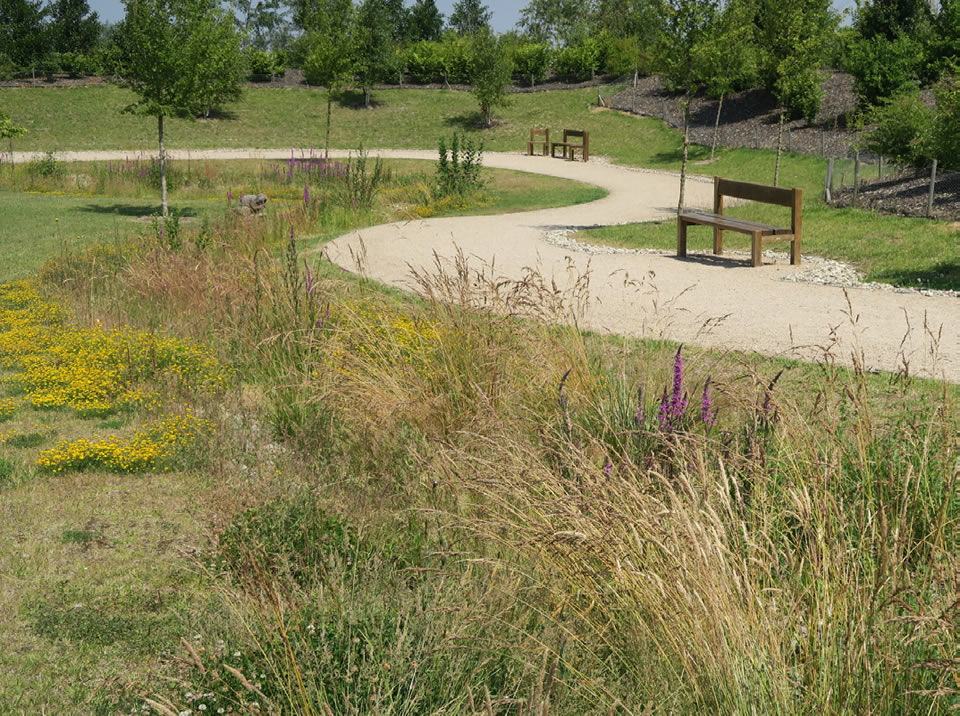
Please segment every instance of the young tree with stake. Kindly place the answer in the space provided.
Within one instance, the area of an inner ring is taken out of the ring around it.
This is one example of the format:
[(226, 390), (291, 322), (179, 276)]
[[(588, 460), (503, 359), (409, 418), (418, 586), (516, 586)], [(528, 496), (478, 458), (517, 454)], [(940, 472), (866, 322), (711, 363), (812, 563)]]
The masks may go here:
[(126, 34), (131, 52), (124, 79), (138, 97), (137, 101), (126, 107), (123, 111), (157, 118), (162, 214), (168, 215), (164, 118), (172, 116), (193, 119), (211, 108), (240, 98), (243, 67), (241, 59), (240, 38), (236, 32), (234, 19), (212, 0), (126, 0)]

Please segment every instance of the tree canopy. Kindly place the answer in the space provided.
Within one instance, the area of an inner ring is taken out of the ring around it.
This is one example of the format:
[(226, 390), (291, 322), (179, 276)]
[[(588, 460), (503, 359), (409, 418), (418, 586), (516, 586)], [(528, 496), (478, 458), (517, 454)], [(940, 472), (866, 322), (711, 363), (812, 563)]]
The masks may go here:
[(488, 7), (479, 0), (458, 0), (454, 4), (452, 13), (449, 20), (450, 27), (460, 35), (469, 35), (490, 26), (491, 14)]

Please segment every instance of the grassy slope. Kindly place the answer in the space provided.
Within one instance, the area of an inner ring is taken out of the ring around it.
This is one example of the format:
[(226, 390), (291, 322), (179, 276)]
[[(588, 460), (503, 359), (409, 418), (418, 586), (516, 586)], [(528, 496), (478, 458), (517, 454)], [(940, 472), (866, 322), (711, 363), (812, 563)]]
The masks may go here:
[[(960, 288), (960, 230), (944, 222), (879, 216), (864, 211), (827, 209), (819, 199), (825, 168), (822, 158), (787, 154), (782, 161), (781, 185), (802, 187), (805, 192), (805, 252), (859, 263), (871, 280), (945, 288)], [(489, 150), (520, 151), (531, 126), (580, 127), (591, 130), (592, 150), (624, 164), (678, 170), (681, 144), (678, 134), (657, 121), (592, 110), (593, 89), (514, 95), (511, 106), (501, 111), (501, 125), (481, 134)], [(52, 150), (108, 148), (151, 149), (155, 146), (155, 125), (151, 120), (120, 113), (133, 95), (112, 85), (79, 89), (8, 89), (0, 91), (0, 105), (31, 131), (16, 143), (16, 149)], [(471, 95), (454, 91), (385, 90), (376, 92), (377, 109), (368, 112), (348, 102), (335, 108), (331, 142), (338, 147), (432, 148), (439, 137), (457, 130), (474, 133), (475, 103)], [(316, 147), (322, 140), (323, 101), (318, 91), (261, 89), (248, 91), (244, 100), (229, 109), (225, 119), (169, 122), (167, 136), (170, 147)], [(766, 183), (772, 182), (774, 152), (738, 149), (721, 151), (715, 163), (694, 165), (692, 171)], [(641, 225), (591, 231), (588, 240), (632, 246), (673, 247), (672, 229), (668, 226)], [(759, 220), (774, 219), (776, 209), (749, 206), (735, 212)], [(693, 147), (691, 161), (706, 159), (704, 148)], [(692, 245), (707, 246), (708, 239), (700, 240), (694, 230)], [(849, 171), (841, 161), (838, 172)], [(730, 235), (732, 248), (739, 237)]]

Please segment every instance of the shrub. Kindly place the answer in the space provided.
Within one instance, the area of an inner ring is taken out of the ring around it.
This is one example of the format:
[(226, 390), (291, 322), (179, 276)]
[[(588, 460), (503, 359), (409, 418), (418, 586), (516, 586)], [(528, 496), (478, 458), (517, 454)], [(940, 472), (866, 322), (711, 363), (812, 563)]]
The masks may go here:
[(775, 84), (775, 92), (782, 105), (787, 108), (791, 117), (801, 117), (809, 121), (813, 121), (819, 111), (824, 94), (822, 87), (822, 77), (820, 71), (814, 67), (788, 67), (795, 58), (788, 58), (782, 62), (779, 77)]
[(401, 61), (409, 74), (415, 82), (426, 84), (433, 82), (443, 74), (443, 67), (441, 43), (430, 41), (421, 41), (412, 44), (404, 50), (401, 56)]
[(876, 123), (875, 128), (867, 135), (866, 145), (869, 150), (889, 157), (897, 163), (912, 166), (924, 166), (933, 158), (933, 141), (935, 124), (934, 111), (922, 102), (918, 92), (901, 94), (887, 101), (872, 113), (872, 118)]
[(903, 34), (891, 40), (883, 36), (877, 36), (867, 39), (860, 39), (849, 44), (846, 55), (847, 70), (853, 75), (855, 90), (861, 102), (870, 105), (875, 105), (903, 91), (916, 79), (922, 56), (922, 46), (915, 40)]
[(246, 58), (250, 75), (253, 78), (264, 78), (269, 79), (275, 76), (283, 74), (284, 68), (276, 54), (265, 50), (254, 49), (248, 52)]
[(557, 74), (571, 81), (584, 81), (592, 79), (603, 65), (606, 58), (606, 47), (598, 38), (588, 37), (581, 44), (566, 47), (557, 52), (554, 57), (554, 69)]
[(448, 154), (446, 140), (441, 137), (439, 145), (439, 156), (434, 183), (434, 199), (440, 199), (455, 195), (464, 196), (478, 192), (484, 187), (480, 174), (482, 165), (483, 141), (476, 145), (467, 137), (461, 138), (459, 134), (454, 133)]
[(524, 82), (528, 82), (533, 85), (544, 80), (552, 60), (552, 51), (548, 43), (527, 43), (516, 46), (513, 51), (514, 76)]

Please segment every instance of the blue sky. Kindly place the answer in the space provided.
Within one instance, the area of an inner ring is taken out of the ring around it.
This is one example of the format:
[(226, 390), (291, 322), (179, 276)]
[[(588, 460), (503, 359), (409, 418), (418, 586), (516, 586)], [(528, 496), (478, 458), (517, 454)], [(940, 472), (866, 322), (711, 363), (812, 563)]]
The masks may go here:
[[(527, 1), (503, 0), (486, 0), (485, 4), (490, 8), (493, 18), (493, 27), (498, 32), (508, 31), (514, 27), (519, 17), (520, 10), (527, 5)], [(122, 19), (124, 12), (121, 0), (88, 0), (91, 9), (98, 13), (102, 21), (114, 22)], [(437, 6), (444, 15), (448, 17), (456, 0), (437, 0)], [(838, 9), (851, 8), (854, 4), (854, 0), (833, 0), (834, 7)], [(408, 5), (412, 5), (412, 0), (407, 0)]]

